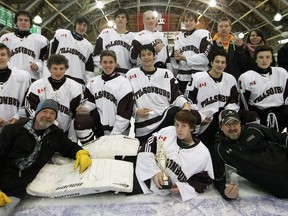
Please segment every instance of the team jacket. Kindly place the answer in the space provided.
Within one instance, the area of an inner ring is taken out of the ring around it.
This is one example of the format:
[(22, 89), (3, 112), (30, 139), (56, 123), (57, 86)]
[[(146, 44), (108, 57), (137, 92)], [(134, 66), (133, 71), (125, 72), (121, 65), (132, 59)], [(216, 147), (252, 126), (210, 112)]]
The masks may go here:
[[(43, 36), (39, 34), (30, 34), (26, 37), (22, 38), (18, 37), (15, 33), (6, 33), (0, 38), (0, 42), (6, 45), (10, 49), (11, 53), (10, 59), (9, 61), (10, 65), (26, 71), (30, 73), (32, 79), (36, 80), (40, 78), (40, 74), (43, 69), (43, 60), (45, 54), (47, 50), (48, 40)], [(36, 63), (38, 67), (38, 71), (34, 71), (30, 68), (31, 62)]]
[(147, 142), (140, 150), (137, 157), (136, 168), (136, 175), (142, 189), (145, 194), (155, 192), (153, 193), (165, 195), (170, 192), (166, 189), (159, 190), (154, 183), (153, 179), (154, 175), (161, 171), (155, 160), (160, 150), (160, 145), (156, 143), (158, 140), (163, 141), (163, 146), (162, 151), (166, 154), (167, 158), (166, 173), (171, 179), (172, 183), (176, 183), (183, 201), (189, 200), (194, 197), (199, 193), (203, 193), (214, 178), (212, 163), (209, 151), (202, 142), (193, 138), (196, 144), (192, 146), (186, 146), (177, 138), (176, 131), (174, 126), (170, 126), (160, 130), (159, 132), (154, 134), (154, 136), (150, 137)]
[(30, 85), (31, 79), (30, 75), (27, 71), (20, 70), (14, 67), (10, 67), (11, 73), (7, 81), (3, 83), (0, 83), (0, 116), (3, 120), (8, 121), (14, 117), (14, 118), (18, 119), (21, 117), (26, 117), (24, 105), (25, 95)]
[[(132, 86), (134, 97), (135, 104), (133, 110), (135, 121), (136, 136), (144, 136), (154, 131), (160, 124), (164, 119), (168, 110), (172, 105), (182, 108), (185, 102), (187, 102), (183, 95), (180, 95), (178, 88), (178, 82), (174, 77), (171, 71), (167, 70), (168, 69), (156, 68), (155, 72), (151, 76), (146, 75), (144, 71), (140, 68), (134, 68), (129, 70), (126, 76), (129, 80)], [(140, 108), (147, 108), (153, 111), (153, 113), (149, 114), (148, 118), (141, 118), (136, 116), (136, 111)]]
[(25, 102), (25, 106), (27, 111), (29, 115), (32, 115), (36, 109), (39, 102), (46, 99), (54, 99), (58, 104), (58, 112), (57, 121), (62, 129), (66, 132), (69, 130), (71, 123), (72, 119), (76, 114), (76, 109), (79, 105), (81, 100), (83, 97), (82, 85), (71, 79), (67, 78), (63, 85), (57, 90), (54, 90), (48, 79), (49, 78), (42, 78), (32, 83), (28, 91)]
[(76, 152), (82, 149), (82, 148), (68, 139), (61, 129), (54, 125), (50, 126), (51, 131), (47, 135), (43, 137), (43, 142), (39, 153), (31, 165), (21, 172), (21, 178), (19, 175), (19, 169), (17, 166), (17, 159), (26, 158), (32, 153), (36, 144), (35, 138), (20, 124), (6, 125), (5, 127), (0, 135), (0, 167), (1, 171), (0, 180), (0, 189), (9, 196), (15, 196), (21, 198), (25, 195), (26, 191), (25, 192), (26, 187), (36, 176), (40, 170), (51, 158), (55, 152), (58, 152), (65, 157), (75, 158)]
[(213, 163), (215, 178), (215, 186), (223, 197), (227, 199), (224, 193), (226, 180), (225, 173), (225, 163), (237, 169), (237, 173), (277, 197), (282, 198), (288, 198), (288, 186), (287, 182), (288, 176), (288, 138), (287, 133), (279, 133), (272, 129), (267, 128), (258, 124), (250, 123), (243, 127), (242, 128), (242, 132), (240, 136), (237, 140), (231, 140), (222, 134), (218, 135), (216, 138), (216, 144), (211, 152), (211, 155)]
[[(212, 45), (212, 40), (211, 35), (209, 31), (202, 29), (193, 31), (192, 35), (187, 32), (183, 33), (176, 36), (174, 40), (174, 45), (172, 53), (171, 63), (173, 68), (178, 70), (177, 78), (181, 81), (190, 81), (191, 77), (191, 74), (197, 72), (202, 71), (206, 71), (210, 68), (208, 67), (209, 63), (208, 56), (210, 53)], [(173, 54), (177, 49), (181, 54), (185, 56), (187, 61), (181, 61), (175, 60)]]
[[(235, 78), (231, 75), (225, 72), (224, 71), (221, 78), (218, 83), (210, 76), (208, 72), (205, 71), (194, 74), (187, 86), (185, 96), (189, 98), (192, 102), (192, 109), (198, 110), (202, 117), (203, 121), (205, 117), (213, 117), (213, 114), (218, 113), (222, 108), (228, 109), (232, 109), (238, 112), (239, 111), (238, 98), (237, 82)], [(207, 128), (209, 124), (200, 127), (200, 134)]]
[(86, 86), (85, 97), (88, 97), (89, 101), (93, 103), (99, 112), (105, 135), (112, 134), (121, 134), (128, 129), (133, 110), (133, 95), (131, 86), (128, 80), (124, 77), (117, 74), (117, 76), (111, 79), (104, 79), (102, 75), (97, 76), (91, 79)]
[(82, 40), (76, 40), (72, 35), (71, 30), (60, 29), (55, 32), (54, 38), (52, 43), (51, 54), (55, 53), (63, 55), (68, 59), (69, 63), (69, 67), (66, 72), (67, 77), (69, 77), (82, 84), (86, 83), (91, 78), (94, 76), (94, 68), (92, 55), (93, 53), (93, 47), (91, 43), (87, 39), (83, 38)]
[(271, 67), (272, 70), (271, 73), (263, 74), (257, 72), (252, 70), (246, 72), (239, 77), (239, 83), (240, 93), (244, 93), (243, 94), (246, 100), (248, 106), (253, 106), (261, 110), (270, 107), (277, 107), (285, 105), (288, 105), (288, 75), (286, 70), (280, 67)]
[(96, 43), (93, 55), (94, 64), (100, 67), (100, 55), (102, 50), (110, 50), (114, 51), (117, 57), (117, 63), (118, 63), (120, 67), (116, 68), (116, 71), (121, 73), (122, 74), (126, 73), (131, 67), (130, 56), (130, 52), (132, 45), (132, 40), (134, 39), (135, 33), (129, 32), (122, 34), (117, 33), (115, 29), (104, 29), (100, 34), (96, 42)]
[(142, 64), (140, 58), (138, 57), (141, 46), (145, 44), (151, 44), (154, 46), (160, 43), (163, 43), (163, 47), (161, 51), (157, 54), (154, 63), (156, 67), (160, 66), (161, 67), (165, 67), (167, 62), (169, 62), (168, 45), (168, 40), (164, 33), (158, 31), (152, 32), (147, 30), (143, 30), (140, 32), (138, 32), (135, 36), (134, 40), (132, 41), (131, 60), (133, 64), (135, 64), (140, 67)]

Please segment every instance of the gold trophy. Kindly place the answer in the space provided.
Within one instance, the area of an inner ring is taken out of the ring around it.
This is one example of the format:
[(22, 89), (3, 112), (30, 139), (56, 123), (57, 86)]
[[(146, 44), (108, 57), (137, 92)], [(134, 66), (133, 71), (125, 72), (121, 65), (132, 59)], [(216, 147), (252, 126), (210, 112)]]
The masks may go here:
[(166, 171), (167, 163), (167, 159), (168, 159), (166, 154), (164, 153), (163, 148), (163, 144), (164, 144), (162, 140), (158, 140), (157, 143), (157, 147), (159, 147), (160, 151), (157, 152), (156, 158), (157, 164), (161, 171), (164, 173), (163, 176), (162, 181), (163, 179), (162, 189), (170, 189), (172, 185), (170, 178), (169, 178), (165, 172)]

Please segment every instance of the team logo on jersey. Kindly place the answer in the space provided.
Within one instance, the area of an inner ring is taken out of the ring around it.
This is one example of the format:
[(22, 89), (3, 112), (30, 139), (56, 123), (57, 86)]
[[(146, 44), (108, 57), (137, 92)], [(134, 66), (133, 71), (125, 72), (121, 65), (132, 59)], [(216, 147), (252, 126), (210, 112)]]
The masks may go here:
[(271, 95), (278, 94), (283, 94), (283, 87), (281, 86), (275, 86), (277, 87), (272, 87), (268, 89), (252, 101), (255, 103), (259, 103), (260, 102)]
[(43, 92), (45, 92), (46, 88), (46, 87), (42, 88), (37, 89), (37, 91), (39, 94)]
[(67, 37), (69, 36), (65, 33), (66, 34), (61, 34), (60, 37)]
[(251, 82), (250, 81), (250, 86), (256, 85), (256, 81), (255, 80)]
[(129, 78), (130, 79), (137, 78), (136, 75), (137, 74), (132, 74), (134, 75), (130, 75)]
[(20, 103), (18, 99), (12, 97), (0, 96), (0, 106), (1, 104), (12, 105), (18, 107), (19, 107)]
[(203, 82), (199, 84), (200, 89), (202, 87), (206, 87), (206, 82)]

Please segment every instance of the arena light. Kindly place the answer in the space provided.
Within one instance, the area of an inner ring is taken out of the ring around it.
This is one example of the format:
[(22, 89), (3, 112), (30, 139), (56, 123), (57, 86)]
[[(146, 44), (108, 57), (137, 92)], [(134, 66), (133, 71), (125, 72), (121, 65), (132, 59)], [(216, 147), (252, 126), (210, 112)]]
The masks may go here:
[(113, 27), (114, 22), (110, 20), (107, 22), (107, 23), (109, 27)]
[(37, 15), (33, 18), (33, 22), (37, 24), (41, 24), (42, 22), (42, 18), (38, 15)]
[(209, 5), (211, 7), (215, 7), (216, 5), (216, 0), (210, 0)]
[(278, 11), (275, 15), (274, 17), (274, 21), (280, 21), (282, 18), (283, 17), (280, 13), (280, 6), (281, 8), (280, 4), (280, 0), (278, 2)]
[(280, 21), (282, 19), (282, 15), (278, 12), (277, 12), (274, 17), (274, 21)]
[(240, 32), (238, 36), (239, 38), (243, 39), (244, 37), (244, 33), (242, 32)]
[(102, 1), (98, 1), (96, 0), (96, 7), (100, 9), (102, 9), (104, 7), (104, 3)]

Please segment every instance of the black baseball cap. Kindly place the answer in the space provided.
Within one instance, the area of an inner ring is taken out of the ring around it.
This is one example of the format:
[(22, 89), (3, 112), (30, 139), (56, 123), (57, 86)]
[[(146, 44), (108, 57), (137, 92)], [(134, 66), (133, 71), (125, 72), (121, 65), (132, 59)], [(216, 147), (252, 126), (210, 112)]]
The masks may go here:
[(234, 120), (240, 123), (240, 121), (241, 123), (240, 118), (238, 114), (235, 110), (228, 110), (230, 109), (221, 111), (221, 113), (219, 115), (219, 124), (225, 124), (231, 120)]

